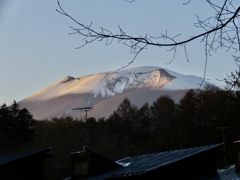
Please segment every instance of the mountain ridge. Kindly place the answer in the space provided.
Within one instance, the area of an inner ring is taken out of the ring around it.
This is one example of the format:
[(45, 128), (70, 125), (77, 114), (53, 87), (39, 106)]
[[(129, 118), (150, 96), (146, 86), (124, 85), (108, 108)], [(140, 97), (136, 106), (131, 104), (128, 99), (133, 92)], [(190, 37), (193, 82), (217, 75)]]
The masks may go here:
[[(118, 71), (112, 71), (92, 74), (75, 78), (71, 76), (68, 76), (54, 83), (26, 98), (19, 102), (21, 107), (26, 107), (33, 115), (36, 120), (47, 119), (64, 115), (70, 115), (74, 117), (79, 117), (79, 113), (73, 112), (72, 108), (77, 107), (94, 106), (94, 110), (88, 114), (96, 118), (105, 117), (107, 118), (118, 106), (121, 101), (126, 97), (134, 104), (139, 107), (146, 102), (150, 104), (155, 100), (162, 95), (169, 95), (177, 102), (184, 94), (188, 89), (196, 89), (200, 87), (199, 84), (205, 85), (209, 83), (196, 76), (189, 75), (185, 75), (159, 67), (151, 66), (142, 66), (140, 67), (131, 68)], [(112, 105), (108, 105), (107, 102), (111, 102)]]

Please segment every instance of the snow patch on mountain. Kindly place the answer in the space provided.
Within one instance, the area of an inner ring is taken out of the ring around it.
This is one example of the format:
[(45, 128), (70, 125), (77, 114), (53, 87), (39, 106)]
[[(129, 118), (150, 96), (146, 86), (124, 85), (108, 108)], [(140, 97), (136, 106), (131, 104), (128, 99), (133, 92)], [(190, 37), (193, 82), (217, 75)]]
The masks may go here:
[(107, 117), (116, 109), (123, 99), (127, 97), (134, 104), (138, 107), (141, 107), (146, 102), (150, 104), (162, 95), (168, 95), (178, 102), (182, 96), (190, 89), (199, 89), (201, 83), (203, 88), (208, 83), (201, 78), (194, 76), (180, 74), (173, 71), (153, 66), (144, 66), (141, 67), (126, 69), (119, 71), (114, 71), (88, 75), (76, 78), (74, 77), (68, 76), (58, 81), (21, 101), (18, 103), (23, 107), (27, 108), (34, 116), (34, 118), (39, 120), (47, 118), (58, 117), (65, 115), (70, 115), (74, 117), (79, 117), (79, 112), (72, 111), (72, 108), (78, 107), (95, 106), (89, 113), (90, 116), (98, 118), (103, 117)]
[(202, 80), (202, 79), (195, 76), (190, 76), (184, 75), (165, 69), (159, 67), (151, 66), (145, 66), (141, 67), (133, 68), (126, 69), (119, 71), (106, 72), (95, 74), (88, 75), (76, 78), (69, 76), (58, 81), (40, 91), (25, 99), (26, 100), (36, 101), (40, 101), (59, 97), (64, 95), (71, 94), (84, 94), (89, 93), (93, 95), (93, 98), (100, 96), (104, 98), (111, 97), (121, 93), (125, 91), (135, 89), (133, 88), (142, 89), (140, 88), (155, 90), (165, 89), (170, 90), (180, 90), (194, 88), (199, 88), (200, 83), (206, 84)]
[(147, 72), (145, 68), (145, 71), (140, 71), (140, 70), (136, 68), (134, 69), (129, 69), (124, 71), (107, 73), (105, 77), (101, 80), (99, 84), (92, 92), (95, 98), (96, 97), (100, 95), (103, 97), (109, 97), (121, 93), (126, 90), (130, 90), (136, 88), (142, 88), (157, 89), (161, 88), (164, 84), (166, 84), (171, 81), (174, 77), (169, 75), (170, 74), (167, 75), (165, 71), (160, 69), (152, 70), (148, 72)]

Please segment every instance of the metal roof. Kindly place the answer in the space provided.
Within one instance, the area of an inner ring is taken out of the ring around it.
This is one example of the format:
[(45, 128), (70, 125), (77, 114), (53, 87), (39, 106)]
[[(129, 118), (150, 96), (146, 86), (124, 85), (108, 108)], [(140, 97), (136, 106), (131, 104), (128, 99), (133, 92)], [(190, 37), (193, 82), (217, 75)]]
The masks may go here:
[(116, 163), (125, 164), (129, 163), (128, 164), (128, 166), (126, 166), (117, 172), (112, 175), (115, 176), (122, 176), (122, 175), (126, 176), (139, 175), (156, 169), (170, 164), (184, 159), (198, 154), (212, 149), (215, 148), (222, 146), (224, 144), (220, 143), (222, 144), (217, 144), (211, 145), (192, 148), (183, 149), (170, 151), (155, 153), (141, 155), (129, 157), (116, 161)]
[(46, 147), (48, 148), (44, 148), (37, 150), (30, 151), (26, 152), (13, 154), (0, 157), (0, 166), (5, 164), (13, 162), (21, 159), (27, 157), (36, 155), (40, 153), (44, 153), (49, 151), (50, 149), (50, 147)]
[(100, 176), (88, 178), (92, 180), (99, 179), (118, 178), (125, 177), (138, 176), (145, 173), (162, 167), (193, 156), (198, 154), (204, 152), (217, 148), (223, 145), (223, 143), (219, 144), (216, 144), (198, 147), (168, 151), (156, 153), (147, 154), (128, 157), (121, 159), (115, 162), (123, 167), (105, 174), (100, 175)]
[(226, 167), (222, 169), (218, 169), (217, 171), (220, 179), (223, 180), (240, 180), (240, 172), (235, 171), (235, 164), (233, 164), (231, 165)]

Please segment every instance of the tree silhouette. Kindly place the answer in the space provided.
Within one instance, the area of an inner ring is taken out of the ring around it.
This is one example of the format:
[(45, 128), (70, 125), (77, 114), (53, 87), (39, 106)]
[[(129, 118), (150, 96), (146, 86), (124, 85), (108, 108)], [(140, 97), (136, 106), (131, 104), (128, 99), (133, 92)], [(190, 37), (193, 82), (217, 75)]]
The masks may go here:
[(3, 104), (0, 109), (0, 129), (1, 133), (5, 135), (9, 140), (10, 141), (9, 145), (18, 147), (25, 143), (26, 143), (32, 140), (35, 134), (34, 131), (33, 127), (35, 124), (35, 120), (34, 120), (32, 115), (26, 108), (20, 109), (20, 106), (15, 101), (8, 107), (7, 108), (6, 104)]
[(156, 128), (160, 130), (163, 125), (168, 123), (173, 119), (175, 110), (175, 104), (171, 97), (167, 96), (162, 96), (157, 99), (157, 100), (153, 102), (152, 106), (150, 107), (151, 109), (151, 113), (154, 126)]
[(150, 134), (152, 123), (151, 115), (151, 111), (148, 103), (145, 103), (139, 110), (138, 112), (136, 125), (139, 132), (139, 134), (142, 140), (143, 139), (149, 140)]
[(197, 103), (196, 99), (197, 94), (195, 90), (192, 89), (188, 91), (179, 102), (177, 110), (178, 110), (177, 114), (177, 118), (179, 122), (177, 128), (177, 129), (179, 132), (179, 143), (181, 148), (184, 147), (189, 147), (193, 143), (195, 142), (194, 135), (194, 122), (197, 117), (196, 111)]

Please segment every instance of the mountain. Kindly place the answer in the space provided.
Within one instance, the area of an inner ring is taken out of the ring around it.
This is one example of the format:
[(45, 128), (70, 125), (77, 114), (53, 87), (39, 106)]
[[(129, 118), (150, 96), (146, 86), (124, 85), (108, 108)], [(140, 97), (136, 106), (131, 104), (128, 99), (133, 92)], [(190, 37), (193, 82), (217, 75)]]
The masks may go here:
[(155, 100), (162, 95), (168, 95), (177, 101), (190, 89), (199, 89), (201, 82), (203, 87), (209, 83), (196, 76), (186, 75), (158, 67), (152, 66), (145, 66), (141, 67), (131, 68), (118, 71), (106, 72), (88, 75), (76, 78), (69, 76), (58, 81), (21, 101), (19, 103), (21, 107), (25, 107), (33, 114), (34, 118), (38, 120), (70, 115), (74, 117), (79, 117), (86, 114), (82, 112), (72, 110), (73, 108), (84, 107), (93, 107), (88, 113), (88, 117), (94, 117), (97, 119), (101, 117), (106, 117), (107, 119), (123, 100), (126, 97), (134, 104), (140, 107), (147, 102), (150, 104)]

